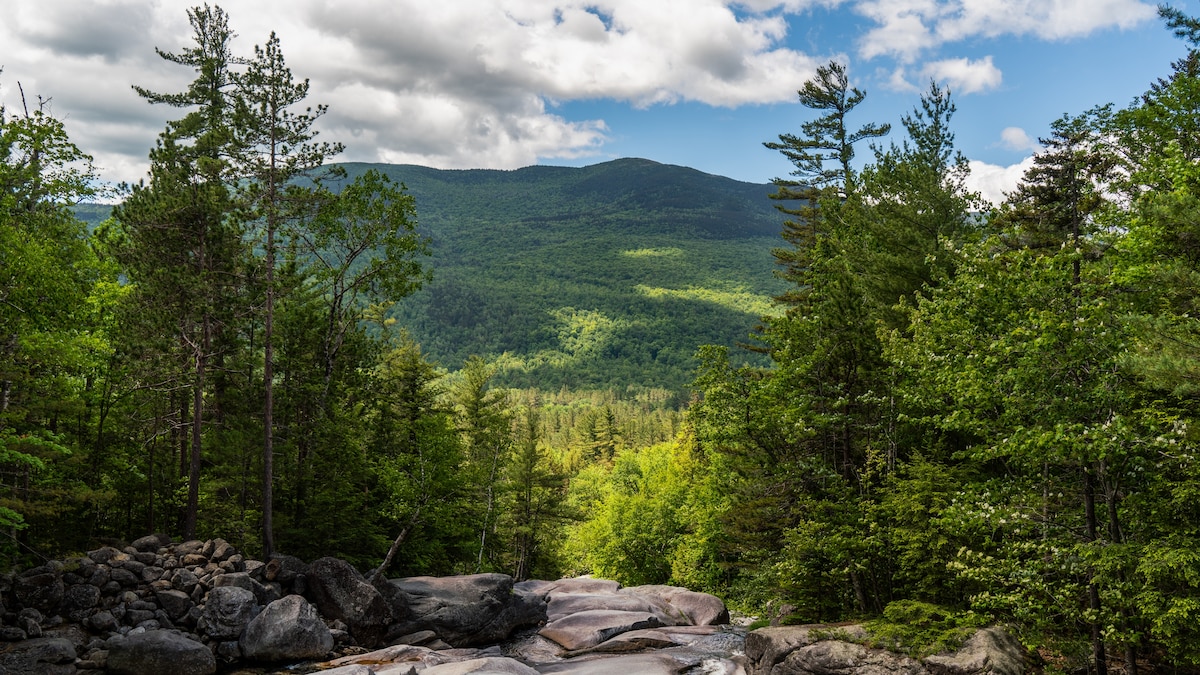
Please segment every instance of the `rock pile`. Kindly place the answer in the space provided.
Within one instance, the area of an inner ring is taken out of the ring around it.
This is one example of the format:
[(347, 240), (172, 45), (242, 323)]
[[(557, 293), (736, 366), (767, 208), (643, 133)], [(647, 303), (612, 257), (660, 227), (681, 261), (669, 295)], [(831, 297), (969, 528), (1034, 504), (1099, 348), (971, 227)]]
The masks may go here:
[(366, 579), (345, 561), (324, 557), (309, 564), (283, 555), (264, 562), (247, 559), (222, 539), (173, 543), (164, 537), (150, 535), (123, 547), (102, 547), (81, 557), (51, 562), (19, 574), (0, 577), (0, 675), (207, 675), (248, 665), (330, 675), (530, 675), (545, 674), (598, 675), (984, 675), (1020, 675), (1024, 667), (1020, 645), (998, 628), (979, 632), (960, 652), (917, 660), (847, 641), (832, 640), (812, 627), (773, 627), (750, 632), (726, 625), (729, 616), (721, 599), (671, 586), (622, 587), (615, 582), (588, 578), (514, 583), (506, 574), (483, 574), (442, 578)]
[[(627, 630), (710, 622), (727, 617), (720, 599), (672, 587), (619, 588), (616, 583), (585, 579), (515, 584), (506, 574), (368, 580), (346, 562), (329, 556), (309, 563), (281, 555), (265, 562), (247, 559), (222, 539), (172, 543), (164, 536), (147, 536), (121, 548), (105, 546), (80, 557), (56, 561), (0, 579), (0, 642), (0, 673), (50, 675), (103, 672), (119, 675), (209, 675), (223, 665), (306, 663), (365, 649), (386, 647), (390, 655), (413, 662), (414, 672), (483, 658), (488, 673), (504, 658), (497, 645), (522, 630), (545, 626), (547, 637), (533, 635), (552, 660), (561, 660), (560, 653), (586, 651)], [(328, 666), (355, 668), (354, 673), (385, 672), (356, 662)]]

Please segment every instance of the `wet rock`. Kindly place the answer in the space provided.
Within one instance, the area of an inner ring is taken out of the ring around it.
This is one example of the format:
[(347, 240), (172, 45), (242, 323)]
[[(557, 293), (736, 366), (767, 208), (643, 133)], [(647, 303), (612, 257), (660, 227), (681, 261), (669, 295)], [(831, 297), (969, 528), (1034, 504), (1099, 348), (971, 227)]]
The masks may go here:
[(423, 671), (421, 675), (539, 675), (539, 671), (514, 659), (502, 657), (488, 657), (434, 666)]

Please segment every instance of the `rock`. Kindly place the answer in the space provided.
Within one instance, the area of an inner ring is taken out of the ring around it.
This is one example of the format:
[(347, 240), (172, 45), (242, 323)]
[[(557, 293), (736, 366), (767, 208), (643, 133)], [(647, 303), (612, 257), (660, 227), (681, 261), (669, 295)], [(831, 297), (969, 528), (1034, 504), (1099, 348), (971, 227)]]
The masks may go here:
[(355, 639), (361, 644), (368, 646), (378, 645), (392, 619), (392, 608), (377, 588), (363, 578), (349, 563), (332, 557), (325, 557), (312, 562), (306, 575), (309, 597), (323, 616), (330, 619), (340, 619), (346, 623)]
[(243, 588), (252, 592), (259, 603), (264, 606), (281, 598), (280, 594), (273, 588), (265, 585), (254, 579), (246, 572), (230, 572), (215, 578), (213, 582), (213, 587), (230, 586), (235, 586)]
[(325, 657), (334, 645), (333, 637), (314, 607), (300, 596), (291, 595), (271, 603), (248, 624), (241, 640), (243, 655), (249, 659), (262, 662), (313, 660)]
[(208, 593), (203, 612), (203, 624), (202, 631), (209, 637), (215, 640), (238, 640), (246, 626), (260, 610), (253, 593), (240, 587), (227, 586), (214, 588)]
[(93, 551), (88, 552), (88, 557), (94, 562), (98, 564), (109, 564), (113, 559), (123, 555), (118, 549), (109, 546), (105, 546)]
[(167, 535), (161, 534), (152, 534), (140, 538), (132, 542), (131, 546), (139, 552), (147, 552), (154, 553), (159, 549), (169, 544), (170, 539)]
[(106, 610), (102, 610), (92, 615), (88, 620), (88, 622), (93, 630), (103, 633), (113, 632), (118, 628), (119, 622), (112, 612)]
[(423, 670), (421, 675), (539, 675), (539, 671), (532, 668), (514, 659), (502, 657), (489, 657), (439, 665)]
[(75, 646), (67, 639), (46, 637), (26, 640), (6, 646), (0, 653), (0, 673), (7, 675), (74, 675), (76, 671), (75, 664), (76, 657)]
[(748, 634), (745, 641), (745, 653), (751, 664), (751, 674), (769, 675), (775, 665), (781, 662), (794, 650), (814, 644), (820, 639), (813, 634), (833, 630), (845, 631), (852, 636), (865, 636), (865, 632), (860, 625), (852, 625), (833, 627), (826, 625), (799, 625), (795, 626), (774, 626), (757, 629)]
[(389, 636), (397, 636), (431, 629), (445, 642), (458, 647), (492, 643), (506, 639), (518, 628), (537, 625), (546, 619), (546, 605), (540, 596), (513, 589), (513, 578), (503, 574), (478, 574), (443, 578), (419, 577), (393, 580), (389, 584), (399, 597), (399, 602), (393, 606), (394, 615), (407, 617), (389, 630)]
[(97, 606), (100, 600), (101, 593), (98, 587), (87, 584), (79, 584), (66, 587), (60, 607), (61, 612), (68, 613), (91, 609)]
[(156, 597), (159, 605), (171, 620), (175, 621), (180, 619), (186, 615), (193, 605), (189, 596), (182, 591), (172, 589), (155, 592)]
[(1021, 675), (1025, 670), (1025, 650), (1019, 641), (1002, 628), (992, 627), (977, 631), (963, 646), (960, 650), (952, 654), (930, 656), (923, 659), (926, 669), (933, 675)]
[(881, 649), (871, 649), (862, 645), (834, 640), (825, 640), (793, 651), (770, 671), (771, 675), (927, 675), (925, 668), (917, 661), (908, 656)]
[(579, 612), (593, 610), (611, 610), (635, 612), (650, 612), (657, 616), (662, 625), (671, 626), (691, 623), (689, 619), (681, 612), (662, 600), (653, 597), (621, 593), (604, 594), (588, 593), (551, 593), (547, 609), (547, 620), (551, 622)]
[(622, 589), (621, 593), (660, 599), (680, 611), (691, 625), (706, 625), (725, 624), (729, 622), (729, 613), (724, 603), (720, 598), (706, 593), (702, 593), (679, 587), (662, 585), (646, 585)]
[(114, 567), (110, 572), (111, 583), (115, 582), (122, 588), (130, 589), (136, 587), (140, 580), (140, 570), (138, 575), (124, 567)]
[(615, 581), (585, 577), (575, 577), (577, 578), (563, 579), (555, 582), (551, 582), (550, 587), (546, 592), (551, 593), (579, 593), (608, 594), (617, 593), (622, 586)]
[(211, 650), (203, 644), (173, 632), (165, 631), (152, 631), (130, 636), (120, 641), (110, 641), (106, 665), (109, 675), (161, 675), (167, 673), (174, 675), (212, 675), (217, 669), (216, 660)]
[(633, 630), (655, 628), (662, 626), (655, 614), (647, 612), (631, 612), (611, 610), (589, 610), (568, 616), (548, 624), (540, 630), (539, 634), (552, 640), (568, 651), (574, 651), (594, 647), (616, 635)]
[[(365, 665), (349, 665), (320, 671), (322, 675), (378, 675), (378, 671)], [(400, 675), (416, 675), (416, 670), (410, 667), (408, 671)]]
[(36, 608), (46, 615), (51, 615), (55, 614), (64, 596), (65, 586), (57, 574), (44, 566), (27, 572), (19, 576), (14, 580), (13, 591), (20, 606)]
[[(680, 675), (684, 673), (697, 672), (687, 663), (682, 663), (665, 654), (636, 654), (623, 656), (582, 661), (569, 661), (541, 666), (537, 672), (545, 674), (584, 675)], [(702, 673), (725, 672), (705, 668)]]

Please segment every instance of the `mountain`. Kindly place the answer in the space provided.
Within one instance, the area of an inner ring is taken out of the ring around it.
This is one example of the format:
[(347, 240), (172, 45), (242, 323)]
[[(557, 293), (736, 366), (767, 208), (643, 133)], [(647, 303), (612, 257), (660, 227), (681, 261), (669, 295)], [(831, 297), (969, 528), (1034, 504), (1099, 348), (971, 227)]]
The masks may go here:
[(781, 217), (768, 198), (774, 186), (748, 183), (642, 159), (622, 159), (582, 168), (535, 166), (517, 170), (439, 170), (409, 165), (343, 164), (351, 178), (371, 167), (406, 185), (415, 198), (420, 231), (431, 240), (433, 281), (398, 307), (395, 316), (434, 361), (454, 369), (472, 354), (498, 359), (502, 385), (546, 388), (662, 388), (681, 392), (693, 376), (696, 348), (703, 344), (735, 345), (748, 340), (761, 315), (771, 311), (770, 297), (782, 291), (769, 250), (778, 245)]
[[(782, 218), (767, 196), (774, 188), (640, 159), (621, 159), (582, 168), (536, 166), (515, 170), (439, 170), (420, 166), (344, 163), (349, 179), (373, 168), (406, 185), (416, 201), (419, 230), (431, 243), (432, 282), (396, 307), (395, 316), (434, 362), (455, 370), (472, 354), (496, 359), (501, 368), (497, 382), (505, 386), (586, 389), (661, 388), (681, 395), (694, 375), (696, 349), (703, 344), (737, 345), (748, 340), (760, 316), (772, 310), (770, 298), (784, 289), (775, 276), (771, 249), (779, 244)], [(75, 213), (93, 228), (109, 214), (110, 206), (80, 204)]]

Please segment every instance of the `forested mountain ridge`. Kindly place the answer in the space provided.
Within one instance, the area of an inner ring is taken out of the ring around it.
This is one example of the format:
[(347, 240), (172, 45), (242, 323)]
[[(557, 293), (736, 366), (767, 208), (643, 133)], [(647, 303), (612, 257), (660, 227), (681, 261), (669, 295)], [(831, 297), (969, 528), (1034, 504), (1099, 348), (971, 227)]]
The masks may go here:
[(626, 388), (630, 386), (682, 389), (694, 375), (694, 351), (702, 344), (733, 344), (746, 340), (761, 314), (770, 310), (770, 297), (782, 290), (768, 251), (777, 244), (781, 218), (767, 197), (773, 188), (641, 159), (621, 159), (582, 168), (535, 166), (517, 170), (441, 170), (409, 165), (342, 164), (351, 179), (372, 168), (405, 185), (416, 201), (420, 231), (430, 239), (432, 281), (400, 305), (396, 315), (429, 357), (452, 369), (472, 355), (501, 357), (499, 382), (515, 386)]
[[(774, 186), (745, 182), (643, 159), (625, 158), (581, 168), (533, 166), (515, 170), (443, 170), (413, 165), (343, 163), (347, 182), (372, 169), (405, 186), (415, 200), (420, 231), (430, 242), (431, 281), (397, 307), (396, 317), (431, 360), (455, 370), (471, 355), (499, 359), (498, 384), (550, 388), (667, 388), (680, 394), (694, 376), (696, 349), (705, 344), (733, 345), (747, 340), (762, 314), (771, 311), (770, 298), (782, 291), (769, 251), (778, 244), (782, 218), (768, 197)], [(107, 208), (81, 204), (75, 215), (94, 225), (107, 216)]]

